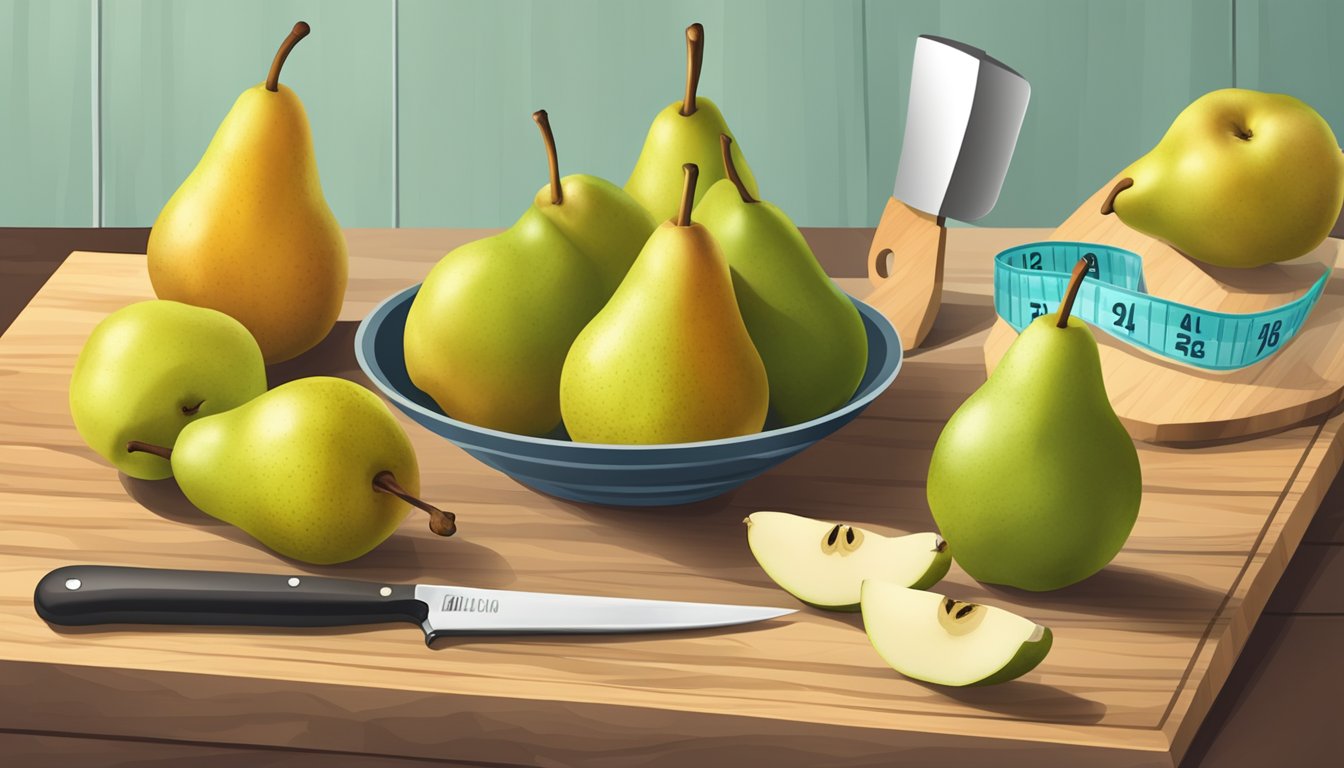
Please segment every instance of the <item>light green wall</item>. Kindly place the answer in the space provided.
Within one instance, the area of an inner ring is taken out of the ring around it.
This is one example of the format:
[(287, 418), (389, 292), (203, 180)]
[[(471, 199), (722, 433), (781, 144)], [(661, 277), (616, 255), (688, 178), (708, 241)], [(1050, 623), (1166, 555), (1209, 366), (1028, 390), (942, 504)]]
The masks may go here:
[(914, 42), (919, 33), (943, 34), (983, 48), (1025, 74), (1033, 85), (1032, 101), (999, 205), (981, 224), (1030, 226), (1055, 224), (1124, 164), (1151, 147), (1181, 107), (1206, 90), (1233, 85), (1294, 93), (1318, 108), (1344, 138), (1344, 3), (1339, 0), (885, 0), (563, 0), (0, 0), (0, 226), (147, 226), (198, 158), (238, 93), (263, 79), (275, 48), (295, 19), (304, 18), (315, 28), (286, 64), (284, 80), (299, 92), (309, 111), (325, 191), (338, 217), (348, 226), (502, 226), (511, 223), (546, 179), (544, 157), (530, 112), (546, 107), (556, 130), (563, 172), (592, 172), (623, 183), (655, 111), (680, 98), (684, 74), (683, 28), (692, 20), (705, 23), (708, 39), (701, 92), (721, 105), (761, 183), (763, 193), (806, 226), (872, 225), (890, 193), (899, 154)]
[(93, 222), (92, 37), (90, 0), (0, 0), (0, 226), (90, 226)]

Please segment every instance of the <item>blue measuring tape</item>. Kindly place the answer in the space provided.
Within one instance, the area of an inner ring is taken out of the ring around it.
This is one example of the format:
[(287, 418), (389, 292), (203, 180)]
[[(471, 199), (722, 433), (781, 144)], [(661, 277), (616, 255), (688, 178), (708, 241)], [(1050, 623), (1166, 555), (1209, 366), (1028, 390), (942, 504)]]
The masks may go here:
[(1279, 307), (1254, 313), (1232, 314), (1195, 308), (1147, 294), (1140, 257), (1132, 251), (1084, 242), (1050, 241), (1020, 245), (997, 254), (994, 267), (994, 298), (997, 314), (1019, 332), (1035, 318), (1058, 310), (1075, 264), (1084, 258), (1089, 267), (1071, 314), (1130, 344), (1169, 359), (1207, 370), (1226, 371), (1247, 367), (1267, 358), (1285, 346), (1299, 332), (1322, 293), (1332, 270), (1327, 269), (1306, 294)]

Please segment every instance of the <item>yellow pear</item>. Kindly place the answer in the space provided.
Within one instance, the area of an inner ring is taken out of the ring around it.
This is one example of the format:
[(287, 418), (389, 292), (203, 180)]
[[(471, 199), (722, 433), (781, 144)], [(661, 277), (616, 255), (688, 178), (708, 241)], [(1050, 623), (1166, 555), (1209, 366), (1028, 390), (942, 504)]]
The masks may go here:
[(295, 357), (320, 342), (337, 322), (348, 276), (345, 237), (324, 198), (315, 161), (309, 125), (302, 103), (292, 90), (278, 83), (279, 72), (292, 47), (309, 32), (309, 25), (299, 21), (276, 53), (267, 81), (243, 92), (223, 121), (199, 163), (161, 210), (148, 241), (148, 272), (157, 297), (215, 309), (236, 318), (254, 335), (268, 364)]
[(690, 220), (697, 173), (696, 165), (687, 163), (680, 213), (654, 231), (610, 300), (577, 336), (567, 354), (560, 377), (560, 408), (568, 433), (577, 442), (629, 444), (683, 443), (740, 436), (760, 431), (765, 421), (769, 394), (766, 371), (738, 308), (727, 260), (705, 227)]

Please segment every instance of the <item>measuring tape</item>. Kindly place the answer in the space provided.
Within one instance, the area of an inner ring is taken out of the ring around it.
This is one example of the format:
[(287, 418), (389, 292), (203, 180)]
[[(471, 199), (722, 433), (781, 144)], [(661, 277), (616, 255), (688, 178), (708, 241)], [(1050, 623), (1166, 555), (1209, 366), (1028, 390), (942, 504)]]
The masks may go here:
[(1163, 357), (1203, 369), (1225, 371), (1247, 367), (1270, 356), (1283, 347), (1298, 333), (1322, 293), (1332, 270), (1327, 269), (1306, 294), (1279, 307), (1247, 314), (1231, 314), (1195, 308), (1148, 294), (1144, 283), (1141, 258), (1132, 251), (1084, 242), (1047, 241), (1022, 245), (1000, 252), (994, 259), (994, 298), (997, 314), (1019, 332), (1036, 317), (1057, 311), (1075, 265), (1080, 258), (1088, 260), (1087, 278), (1083, 280), (1071, 314), (1123, 341)]

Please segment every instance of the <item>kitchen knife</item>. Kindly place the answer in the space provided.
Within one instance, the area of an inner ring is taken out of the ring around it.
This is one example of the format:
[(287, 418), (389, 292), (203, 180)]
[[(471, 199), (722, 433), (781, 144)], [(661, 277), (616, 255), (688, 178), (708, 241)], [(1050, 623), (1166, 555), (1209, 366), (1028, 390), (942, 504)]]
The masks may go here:
[(893, 195), (887, 203), (869, 250), (868, 277), (877, 287), (865, 300), (893, 321), (906, 350), (918, 347), (930, 331), (941, 301), (946, 217), (970, 222), (985, 216), (996, 203), (1014, 150), (1030, 96), (1030, 85), (1021, 75), (981, 50), (947, 38), (921, 35), (916, 42), (905, 130)]
[(275, 575), (80, 565), (59, 568), (47, 574), (36, 586), (34, 600), (37, 613), (50, 624), (83, 625), (112, 623), (307, 627), (402, 622), (420, 624), (428, 643), (440, 636), (455, 635), (653, 632), (729, 626), (779, 617), (796, 611), (778, 608), (508, 591), (448, 586), (389, 584), (304, 575)]

